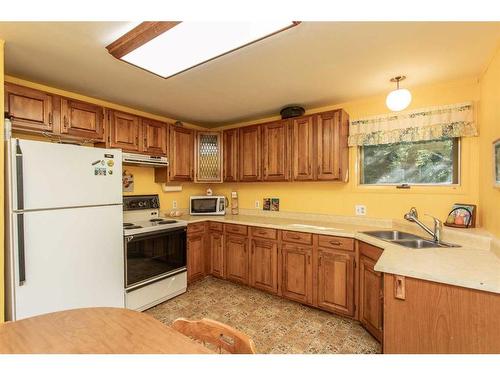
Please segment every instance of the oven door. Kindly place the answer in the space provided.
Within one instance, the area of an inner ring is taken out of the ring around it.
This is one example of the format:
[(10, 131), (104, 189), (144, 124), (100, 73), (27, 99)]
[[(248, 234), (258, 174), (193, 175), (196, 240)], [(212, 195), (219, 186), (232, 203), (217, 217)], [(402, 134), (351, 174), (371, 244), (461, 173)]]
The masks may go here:
[(186, 270), (186, 227), (182, 228), (175, 228), (129, 236), (125, 237), (124, 245), (125, 251), (125, 285), (126, 289), (144, 285)]

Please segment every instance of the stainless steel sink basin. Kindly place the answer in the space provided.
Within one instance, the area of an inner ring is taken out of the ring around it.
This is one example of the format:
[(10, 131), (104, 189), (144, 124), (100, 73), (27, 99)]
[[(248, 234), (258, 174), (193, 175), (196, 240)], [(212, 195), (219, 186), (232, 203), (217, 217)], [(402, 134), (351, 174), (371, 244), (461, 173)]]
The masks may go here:
[(453, 244), (442, 242), (438, 243), (421, 237), (410, 233), (397, 231), (366, 231), (362, 233), (390, 242), (406, 247), (414, 249), (435, 248), (442, 248), (459, 247), (461, 246)]
[(397, 231), (366, 231), (362, 233), (381, 239), (389, 241), (403, 240), (407, 240), (414, 239), (414, 240), (421, 239), (421, 237), (409, 233)]

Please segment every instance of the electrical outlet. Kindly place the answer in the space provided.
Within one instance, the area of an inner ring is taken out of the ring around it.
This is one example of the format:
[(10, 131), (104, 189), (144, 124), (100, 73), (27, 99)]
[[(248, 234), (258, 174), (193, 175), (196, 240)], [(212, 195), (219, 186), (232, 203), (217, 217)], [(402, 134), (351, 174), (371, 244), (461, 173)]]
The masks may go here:
[(255, 208), (258, 209), (260, 208), (260, 202), (261, 201), (257, 200), (255, 202)]
[(355, 205), (355, 214), (358, 216), (365, 216), (366, 214), (366, 206), (364, 205)]
[(177, 202), (178, 201), (174, 200), (172, 202), (172, 207), (173, 209), (177, 209)]

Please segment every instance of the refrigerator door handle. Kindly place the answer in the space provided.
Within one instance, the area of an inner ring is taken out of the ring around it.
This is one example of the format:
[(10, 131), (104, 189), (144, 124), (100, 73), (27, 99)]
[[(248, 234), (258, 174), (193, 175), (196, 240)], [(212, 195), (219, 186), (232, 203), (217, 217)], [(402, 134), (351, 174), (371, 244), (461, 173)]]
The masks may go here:
[(25, 249), (24, 226), (24, 214), (17, 214), (17, 246), (18, 252), (19, 282), (19, 286), (25, 285), (26, 277), (25, 254)]
[(17, 210), (24, 210), (24, 191), (23, 170), (23, 156), (21, 148), (20, 149), (19, 139), (16, 139), (16, 182), (17, 204)]

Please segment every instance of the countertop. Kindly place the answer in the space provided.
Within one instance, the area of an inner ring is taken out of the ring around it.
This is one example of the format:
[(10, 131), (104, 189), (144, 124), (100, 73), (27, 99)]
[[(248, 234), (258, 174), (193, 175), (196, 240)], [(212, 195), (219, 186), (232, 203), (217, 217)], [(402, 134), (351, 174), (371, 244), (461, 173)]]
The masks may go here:
[(375, 266), (376, 271), (411, 277), (490, 292), (500, 293), (500, 258), (490, 248), (491, 239), (484, 235), (478, 235), (445, 229), (444, 241), (458, 243), (463, 247), (453, 248), (411, 249), (372, 237), (361, 232), (373, 230), (402, 230), (426, 237), (425, 233), (416, 226), (412, 227), (403, 226), (397, 222), (374, 220), (374, 225), (366, 225), (370, 222), (366, 218), (359, 224), (354, 217), (349, 224), (347, 219), (342, 222), (336, 222), (332, 220), (317, 220), (315, 216), (304, 214), (293, 218), (261, 215), (243, 215), (207, 216), (193, 216), (185, 215), (178, 218), (189, 223), (205, 221), (212, 221), (253, 226), (354, 238), (384, 249), (383, 253)]

